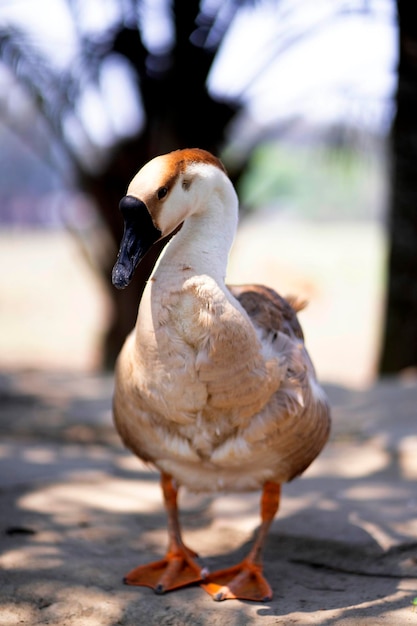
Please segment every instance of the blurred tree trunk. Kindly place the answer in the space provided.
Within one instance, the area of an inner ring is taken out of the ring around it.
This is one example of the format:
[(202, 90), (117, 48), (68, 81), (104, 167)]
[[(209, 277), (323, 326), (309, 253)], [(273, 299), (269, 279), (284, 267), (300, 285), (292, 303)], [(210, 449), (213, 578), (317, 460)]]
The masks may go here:
[(384, 331), (379, 368), (379, 374), (389, 374), (396, 373), (408, 367), (417, 366), (417, 23), (414, 4), (406, 0), (398, 0), (399, 48), (398, 85), (396, 99), (396, 114), (393, 126), (391, 140), (392, 169), (391, 178), (391, 203), (389, 221), (390, 244), (388, 263), (388, 280)]
[(138, 30), (127, 27), (122, 28), (115, 39), (113, 50), (128, 59), (136, 69), (147, 124), (139, 136), (117, 147), (107, 168), (97, 176), (83, 174), (83, 186), (95, 200), (99, 211), (115, 243), (115, 255), (102, 270), (113, 307), (113, 318), (103, 342), (103, 367), (111, 368), (127, 335), (135, 324), (140, 293), (140, 280), (137, 274), (128, 288), (122, 291), (116, 290), (111, 283), (111, 270), (116, 258), (117, 247), (121, 239), (123, 224), (118, 209), (119, 201), (126, 192), (127, 186), (133, 176), (141, 166), (156, 155), (180, 148), (191, 147), (200, 147), (218, 154), (225, 141), (225, 131), (228, 123), (236, 112), (236, 108), (213, 100), (206, 89), (207, 76), (217, 50), (193, 44), (191, 35), (196, 31), (196, 19), (199, 13), (200, 0), (189, 0), (186, 4), (180, 0), (173, 0), (172, 12), (176, 34), (174, 49), (159, 56), (148, 55), (143, 47)]

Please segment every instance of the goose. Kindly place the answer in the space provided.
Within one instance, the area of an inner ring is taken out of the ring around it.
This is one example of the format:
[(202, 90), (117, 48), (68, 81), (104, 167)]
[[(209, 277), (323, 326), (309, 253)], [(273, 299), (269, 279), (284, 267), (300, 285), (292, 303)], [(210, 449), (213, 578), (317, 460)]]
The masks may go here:
[[(236, 598), (263, 602), (272, 598), (272, 590), (263, 573), (263, 550), (268, 532), (279, 506), (282, 485), (303, 473), (321, 451), (328, 439), (330, 424), (329, 405), (304, 344), (303, 333), (297, 317), (300, 303), (260, 284), (234, 286), (225, 284), (227, 264), (238, 222), (238, 196), (221, 160), (201, 148), (188, 148), (160, 155), (147, 162), (134, 177), (119, 205), (125, 228), (111, 278), (116, 288), (125, 289), (142, 260), (156, 248), (157, 261), (150, 275), (143, 276), (136, 324), (123, 345), (115, 365), (113, 411), (115, 426), (125, 446), (160, 472), (160, 482), (167, 516), (168, 548), (163, 559), (133, 568), (124, 579), (125, 584), (151, 587), (158, 595), (196, 582), (217, 601)], [(184, 543), (179, 518), (178, 491), (182, 486), (193, 492), (261, 492), (259, 529), (250, 551), (242, 562), (210, 574), (201, 564), (195, 552)]]

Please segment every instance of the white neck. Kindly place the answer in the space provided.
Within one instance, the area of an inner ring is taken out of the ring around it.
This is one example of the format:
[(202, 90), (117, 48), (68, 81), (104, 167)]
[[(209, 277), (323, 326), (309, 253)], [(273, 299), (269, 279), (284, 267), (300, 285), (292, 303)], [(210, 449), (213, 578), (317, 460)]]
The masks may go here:
[(165, 277), (172, 281), (173, 274), (177, 274), (180, 279), (191, 274), (205, 274), (211, 276), (218, 281), (224, 281), (227, 265), (229, 252), (236, 232), (237, 225), (238, 203), (237, 197), (231, 182), (227, 178), (227, 184), (214, 190), (206, 204), (194, 213), (187, 217), (182, 228), (167, 246), (154, 272), (154, 276), (160, 278)]
[[(151, 278), (145, 288), (139, 307), (135, 336), (136, 354), (143, 364), (143, 371), (151, 371), (159, 348), (157, 343), (167, 341), (171, 346), (172, 338), (176, 336), (181, 346), (186, 334), (190, 345), (200, 345), (202, 333), (207, 338), (207, 328), (193, 312), (201, 305), (201, 300), (206, 298), (216, 284), (227, 300), (230, 296), (225, 285), (225, 277), (229, 252), (236, 231), (238, 202), (236, 194), (229, 180), (224, 177), (223, 183), (212, 189), (204, 204), (196, 204), (193, 212), (189, 211), (182, 228), (168, 243), (155, 268)], [(213, 296), (219, 297), (219, 290), (214, 288)], [(183, 349), (188, 355), (189, 346)], [(162, 330), (162, 334), (156, 334), (156, 330)]]

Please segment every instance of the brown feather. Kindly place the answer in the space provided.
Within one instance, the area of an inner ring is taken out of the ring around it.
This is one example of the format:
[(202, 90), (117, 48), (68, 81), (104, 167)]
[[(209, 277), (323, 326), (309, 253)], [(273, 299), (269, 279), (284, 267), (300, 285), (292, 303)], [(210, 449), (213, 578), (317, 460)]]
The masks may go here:
[[(114, 413), (116, 426), (125, 444), (136, 454), (190, 489), (198, 491), (249, 490), (261, 488), (265, 481), (285, 482), (302, 473), (320, 452), (329, 435), (330, 415), (326, 397), (317, 382), (313, 366), (304, 345), (304, 338), (297, 314), (306, 304), (294, 297), (285, 298), (264, 285), (224, 285), (224, 269), (235, 226), (235, 194), (220, 162), (203, 151), (186, 150), (173, 153), (145, 166), (129, 186), (129, 193), (140, 194), (152, 217), (168, 229), (184, 221), (184, 226), (166, 248), (147, 285), (141, 299), (136, 327), (126, 342), (117, 362), (114, 401)], [(188, 219), (184, 211), (190, 192), (190, 185), (206, 185), (204, 204)], [(156, 192), (164, 184), (171, 189), (162, 203)], [(210, 189), (206, 183), (206, 174), (214, 177), (216, 182)]]
[(285, 299), (272, 289), (263, 285), (252, 285), (227, 286), (233, 295), (240, 303), (257, 326), (263, 329), (266, 334), (272, 333), (280, 331), (291, 337), (295, 337), (302, 340), (304, 339), (303, 332), (297, 318), (296, 313), (304, 308), (306, 304), (303, 302), (291, 297)]

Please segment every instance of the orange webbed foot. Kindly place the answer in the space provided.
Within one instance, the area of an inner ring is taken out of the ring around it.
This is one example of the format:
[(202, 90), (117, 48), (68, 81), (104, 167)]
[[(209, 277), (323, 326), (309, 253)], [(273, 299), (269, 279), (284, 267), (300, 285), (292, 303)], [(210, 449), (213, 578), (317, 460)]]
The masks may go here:
[(262, 566), (245, 559), (240, 563), (232, 567), (214, 572), (208, 576), (200, 585), (206, 592), (210, 594), (215, 601), (220, 601), (228, 599), (239, 599), (257, 601), (269, 601), (272, 597), (272, 591), (270, 586), (262, 574)]
[(128, 585), (147, 586), (153, 589), (155, 593), (160, 594), (195, 583), (199, 583), (204, 579), (205, 571), (195, 560), (196, 554), (184, 546), (173, 551), (168, 552), (164, 559), (140, 566), (134, 569), (127, 574), (124, 579), (124, 583)]

